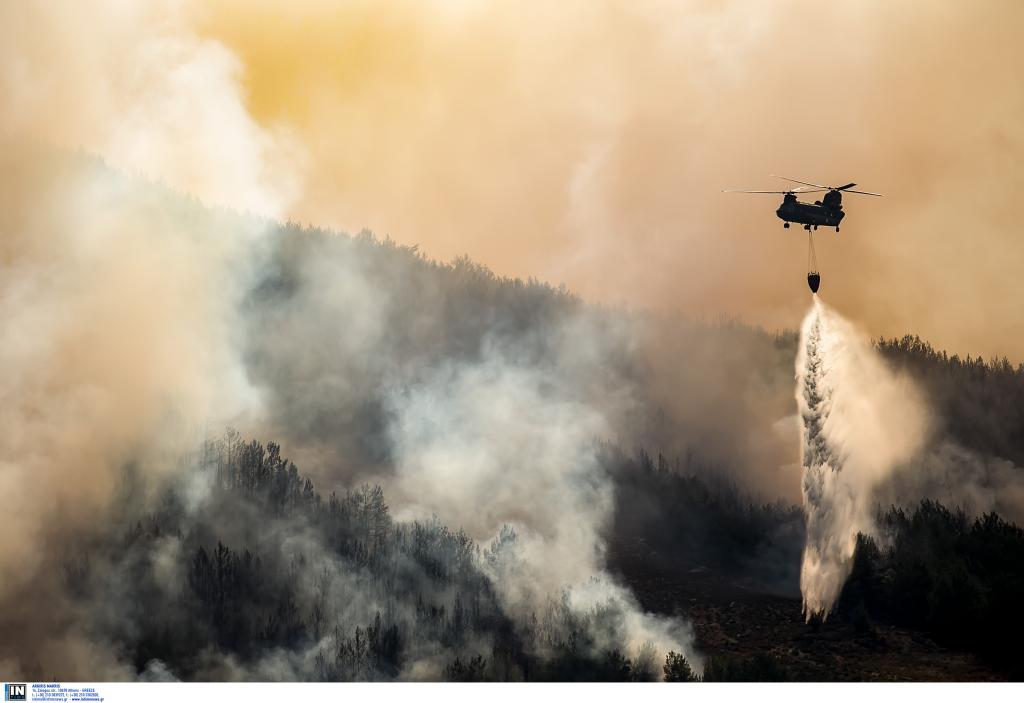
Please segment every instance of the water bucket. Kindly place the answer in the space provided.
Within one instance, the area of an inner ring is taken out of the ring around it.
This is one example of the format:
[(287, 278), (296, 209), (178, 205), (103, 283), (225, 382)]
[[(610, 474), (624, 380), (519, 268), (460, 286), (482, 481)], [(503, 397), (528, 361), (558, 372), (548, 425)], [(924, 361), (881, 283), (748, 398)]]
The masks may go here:
[(820, 285), (820, 277), (819, 273), (815, 272), (810, 272), (807, 276), (808, 285), (812, 293), (817, 293)]

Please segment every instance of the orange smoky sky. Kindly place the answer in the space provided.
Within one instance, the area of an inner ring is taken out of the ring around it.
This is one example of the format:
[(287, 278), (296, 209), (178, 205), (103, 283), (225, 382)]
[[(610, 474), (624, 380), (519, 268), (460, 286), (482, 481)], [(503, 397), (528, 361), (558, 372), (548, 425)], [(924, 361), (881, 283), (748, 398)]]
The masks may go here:
[(1024, 246), (1019, 203), (1024, 187), (1024, 43), (1024, 4), (1014, 0), (825, 3), (804, 1), (481, 2), (431, 1), (278, 2), (231, 0), (212, 3), (164, 2), (199, 38), (230, 53), (244, 105), (258, 127), (286, 136), (296, 184), (283, 216), (352, 232), (367, 228), (444, 260), (465, 253), (501, 274), (563, 282), (588, 300), (711, 316), (725, 313), (772, 328), (795, 327), (808, 305), (805, 232), (784, 229), (774, 213), (781, 196), (722, 194), (722, 188), (782, 188), (770, 172), (833, 185), (854, 181), (886, 198), (847, 196), (843, 232), (820, 230), (816, 238), (824, 298), (875, 336), (917, 333), (954, 352), (1024, 358)]
[(224, 43), (241, 59), (248, 106), (259, 121), (289, 129), (306, 149), (305, 186), (289, 213), (295, 219), (354, 231), (366, 227), (444, 259), (465, 253), (503, 274), (564, 282), (587, 299), (705, 315), (734, 314), (769, 327), (795, 326), (806, 307), (806, 235), (776, 219), (777, 196), (722, 194), (722, 188), (778, 188), (770, 172), (832, 184), (855, 181), (887, 198), (846, 197), (847, 219), (841, 233), (821, 230), (816, 236), (825, 298), (876, 334), (918, 333), (956, 352), (1024, 358), (1024, 247), (1018, 203), (1024, 188), (1023, 4), (1016, 2), (575, 2), (441, 2), (255, 3), (241, 0), (202, 7), (195, 19), (203, 34)]

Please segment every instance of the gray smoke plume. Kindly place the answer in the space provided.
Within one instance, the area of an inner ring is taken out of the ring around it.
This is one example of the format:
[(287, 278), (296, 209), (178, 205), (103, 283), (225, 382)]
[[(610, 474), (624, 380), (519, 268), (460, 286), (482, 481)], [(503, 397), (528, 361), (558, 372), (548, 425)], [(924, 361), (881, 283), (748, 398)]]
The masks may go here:
[[(302, 236), (263, 220), (207, 209), (206, 204), (281, 216), (297, 187), (302, 159), (284, 135), (257, 122), (246, 110), (238, 62), (222, 44), (198, 37), (174, 2), (145, 7), (102, 1), (84, 24), (75, 9), (11, 4), (0, 11), (5, 60), (0, 67), (0, 84), (9, 98), (0, 110), (4, 198), (0, 213), (0, 330), (4, 332), (0, 488), (15, 499), (0, 544), (0, 632), (28, 632), (19, 640), (0, 636), (0, 664), (6, 671), (76, 678), (131, 678), (134, 663), (121, 660), (116, 642), (129, 638), (147, 608), (125, 598), (119, 586), (135, 578), (115, 570), (93, 601), (74, 600), (54, 575), (71, 545), (105, 531), (126, 509), (121, 483), (127, 465), (141, 476), (130, 510), (142, 516), (166, 485), (183, 480), (188, 504), (209, 501), (209, 485), (191, 479), (184, 456), (226, 425), (289, 444), (324, 494), (379, 478), (401, 518), (437, 516), (485, 541), (514, 524), (520, 539), (489, 567), (506, 607), (518, 617), (568, 593), (569, 606), (580, 613), (614, 602), (616, 639), (640, 654), (648, 642), (695, 657), (686, 624), (643, 614), (632, 595), (605, 572), (603, 532), (611, 515), (611, 481), (593, 460), (591, 442), (607, 437), (631, 408), (628, 385), (596, 383), (610, 375), (608, 359), (631, 341), (628, 326), (612, 333), (568, 312), (582, 306), (568, 296), (548, 296), (518, 311), (472, 300), (472, 266), (444, 272), (412, 255), (402, 260), (377, 242), (356, 242), (339, 256), (303, 259), (297, 264), (298, 293), (268, 314), (273, 269), (268, 262), (276, 245)], [(270, 553), (302, 552), (346, 585), (353, 577), (325, 556), (324, 546), (298, 532), (266, 535), (267, 544), (221, 524), (222, 538)], [(143, 557), (174, 602), (189, 554), (175, 538), (166, 536)], [(241, 677), (303, 677), (309, 666), (296, 664), (283, 673), (272, 665)], [(28, 138), (102, 153), (113, 165), (34, 143)], [(356, 583), (343, 598), (361, 604), (376, 596)], [(313, 601), (312, 576), (296, 584), (302, 607)], [(365, 624), (374, 608), (361, 605), (343, 618)], [(214, 657), (208, 676), (225, 676), (225, 664)], [(169, 670), (156, 661), (146, 676), (163, 678)], [(408, 676), (437, 678), (437, 665)], [(44, 50), (52, 44), (70, 47), (68, 53)], [(188, 197), (146, 181), (160, 180)]]
[[(103, 528), (117, 503), (120, 477), (129, 463), (157, 482), (180, 471), (178, 457), (201, 439), (196, 427), (232, 422), (259, 412), (259, 400), (241, 361), (238, 310), (268, 231), (266, 221), (212, 212), (187, 197), (170, 198), (158, 181), (220, 206), (280, 216), (297, 180), (297, 170), (280, 160), (282, 141), (247, 114), (236, 61), (222, 46), (195, 36), (177, 3), (121, 3), (102, 0), (89, 6), (5, 4), (0, 9), (0, 133), (3, 194), (0, 204), (0, 365), (5, 370), (0, 379), (0, 491), (12, 498), (0, 545), (0, 669), (25, 673), (24, 662), (82, 678), (131, 676), (113, 647), (99, 646), (75, 626), (81, 616), (60, 593), (59, 560), (69, 538)], [(86, 149), (103, 155), (121, 171), (65, 149)]]
[[(669, 650), (681, 652), (698, 665), (689, 625), (680, 620), (644, 614), (632, 594), (605, 571), (603, 530), (609, 525), (613, 508), (613, 484), (596, 458), (597, 439), (612, 435), (609, 410), (581, 402), (572, 379), (561, 378), (553, 367), (509, 359), (492, 349), (477, 363), (443, 367), (393, 401), (395, 422), (391, 430), (397, 471), (392, 490), (399, 499), (399, 515), (422, 518), (436, 513), (446, 522), (461, 525), (477, 539), (497, 537), (505, 525), (513, 527), (518, 536), (515, 547), (496, 555), (490, 570), (507, 611), (517, 614), (520, 622), (564, 591), (570, 607), (582, 613), (612, 603), (622, 619), (619, 633), (632, 656), (651, 644), (662, 659)], [(568, 343), (579, 343), (582, 331), (577, 324), (576, 333), (562, 337)]]

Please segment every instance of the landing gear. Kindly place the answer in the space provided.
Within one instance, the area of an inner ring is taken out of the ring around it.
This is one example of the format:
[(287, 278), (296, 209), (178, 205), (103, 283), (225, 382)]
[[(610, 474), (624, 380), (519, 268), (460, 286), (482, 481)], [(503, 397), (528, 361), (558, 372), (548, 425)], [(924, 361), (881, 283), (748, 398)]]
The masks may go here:
[(816, 231), (818, 229), (818, 225), (814, 225), (813, 228)]
[(835, 230), (837, 233), (840, 231), (840, 227), (838, 226), (837, 227), (836, 225)]
[(788, 229), (790, 227), (790, 223), (789, 222), (785, 222), (783, 227)]
[(804, 225), (803, 228), (808, 231), (812, 230), (811, 229), (811, 226), (809, 225)]

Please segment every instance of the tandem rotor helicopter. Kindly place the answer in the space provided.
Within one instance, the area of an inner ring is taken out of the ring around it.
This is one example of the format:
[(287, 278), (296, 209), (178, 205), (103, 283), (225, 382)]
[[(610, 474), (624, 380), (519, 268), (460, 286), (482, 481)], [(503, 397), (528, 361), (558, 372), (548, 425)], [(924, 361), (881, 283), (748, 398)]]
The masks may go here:
[[(776, 215), (784, 221), (784, 228), (789, 228), (791, 223), (801, 224), (808, 233), (808, 284), (813, 293), (817, 293), (820, 283), (820, 275), (817, 269), (817, 264), (812, 235), (812, 229), (817, 230), (819, 226), (834, 227), (838, 234), (840, 228), (840, 224), (845, 216), (842, 205), (842, 196), (843, 192), (879, 197), (883, 194), (852, 189), (858, 184), (852, 183), (837, 187), (822, 185), (774, 175), (773, 177), (801, 185), (786, 191), (746, 190), (729, 189), (722, 192), (756, 193), (763, 194), (784, 194), (783, 202), (776, 211)], [(811, 203), (798, 201), (798, 195), (825, 192), (821, 200)]]

